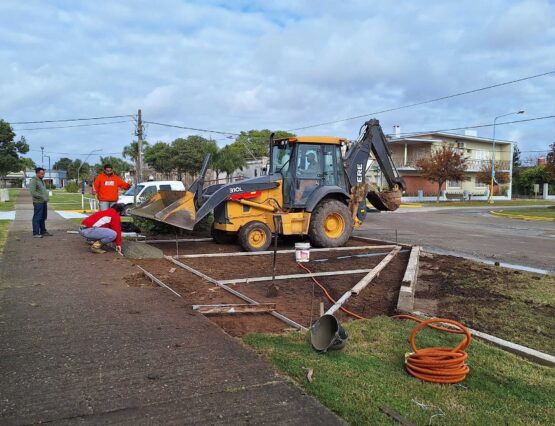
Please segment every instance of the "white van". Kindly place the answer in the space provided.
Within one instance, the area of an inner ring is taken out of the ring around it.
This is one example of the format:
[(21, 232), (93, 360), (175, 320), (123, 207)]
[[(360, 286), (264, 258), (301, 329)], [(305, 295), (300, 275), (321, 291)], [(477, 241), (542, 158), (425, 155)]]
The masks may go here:
[(143, 202), (160, 190), (185, 191), (185, 185), (180, 181), (148, 181), (137, 184), (137, 187), (133, 186), (118, 198), (118, 203), (122, 203), (126, 205), (126, 207), (123, 213), (124, 215), (128, 216), (130, 210), (134, 205), (135, 191), (137, 195), (137, 203)]

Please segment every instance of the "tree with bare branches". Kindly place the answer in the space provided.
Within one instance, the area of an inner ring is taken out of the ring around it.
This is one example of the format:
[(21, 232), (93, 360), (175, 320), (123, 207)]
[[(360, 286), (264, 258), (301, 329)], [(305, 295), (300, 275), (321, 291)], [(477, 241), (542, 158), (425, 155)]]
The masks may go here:
[(441, 193), (441, 189), (443, 185), (447, 180), (460, 181), (465, 180), (464, 173), (467, 167), (465, 157), (450, 145), (444, 144), (440, 148), (433, 151), (430, 157), (421, 159), (416, 162), (416, 167), (420, 170), (421, 174), (425, 179), (438, 184), (437, 202), (439, 202)]
[[(477, 173), (476, 178), (476, 182), (483, 183), (489, 185), (491, 182), (491, 163), (488, 162), (488, 164), (481, 168), (480, 172)], [(510, 181), (510, 174), (507, 172), (502, 172), (495, 170), (495, 179), (494, 183), (498, 185), (508, 184)]]
[(554, 180), (555, 178), (555, 142), (550, 145), (550, 150), (547, 155), (546, 158), (546, 169), (552, 176)]

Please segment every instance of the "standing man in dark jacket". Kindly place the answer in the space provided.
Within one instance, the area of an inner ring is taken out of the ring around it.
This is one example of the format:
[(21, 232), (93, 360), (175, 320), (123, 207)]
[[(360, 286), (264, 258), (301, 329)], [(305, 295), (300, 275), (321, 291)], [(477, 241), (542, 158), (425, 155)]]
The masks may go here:
[(40, 167), (35, 169), (36, 176), (31, 179), (29, 186), (29, 190), (32, 196), (34, 209), (34, 212), (32, 220), (33, 236), (35, 238), (41, 238), (44, 236), (51, 236), (51, 234), (47, 232), (45, 225), (47, 217), (47, 204), (49, 200), (49, 194), (43, 181), (45, 174), (45, 169)]

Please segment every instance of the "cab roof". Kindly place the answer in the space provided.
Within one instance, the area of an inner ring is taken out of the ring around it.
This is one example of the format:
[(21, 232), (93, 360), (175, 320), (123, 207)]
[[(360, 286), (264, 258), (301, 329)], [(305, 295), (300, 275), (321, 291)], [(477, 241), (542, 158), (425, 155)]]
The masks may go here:
[(330, 144), (339, 145), (343, 143), (347, 143), (348, 141), (347, 139), (343, 138), (327, 136), (295, 136), (293, 137), (276, 139), (276, 141), (287, 141), (290, 143), (303, 143), (326, 144)]

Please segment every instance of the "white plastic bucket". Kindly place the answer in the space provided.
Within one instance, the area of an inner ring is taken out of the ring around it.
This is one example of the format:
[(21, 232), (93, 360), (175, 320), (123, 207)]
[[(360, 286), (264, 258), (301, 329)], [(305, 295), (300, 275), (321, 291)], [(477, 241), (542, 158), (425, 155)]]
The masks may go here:
[(308, 243), (295, 243), (295, 256), (296, 262), (308, 262), (310, 257), (310, 244)]

